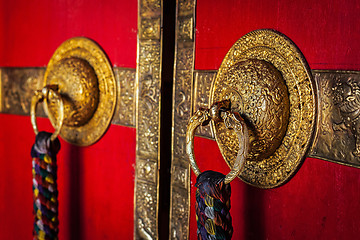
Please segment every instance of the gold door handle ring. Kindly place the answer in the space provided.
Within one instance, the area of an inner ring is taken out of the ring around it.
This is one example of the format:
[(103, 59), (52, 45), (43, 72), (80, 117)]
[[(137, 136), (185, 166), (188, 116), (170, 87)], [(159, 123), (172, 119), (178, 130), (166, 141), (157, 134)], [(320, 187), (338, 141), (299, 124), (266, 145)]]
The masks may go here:
[(31, 121), (33, 128), (34, 131), (36, 135), (39, 133), (36, 121), (36, 113), (37, 105), (39, 102), (43, 102), (45, 99), (50, 100), (48, 99), (53, 98), (57, 100), (59, 109), (58, 114), (57, 121), (55, 127), (53, 124), (53, 126), (55, 130), (50, 139), (53, 141), (56, 139), (60, 132), (64, 119), (64, 104), (62, 99), (59, 94), (55, 89), (54, 91), (54, 86), (45, 86), (43, 89), (35, 91), (35, 93), (31, 101), (31, 106), (30, 111)]
[(225, 125), (228, 129), (233, 129), (236, 133), (239, 140), (239, 150), (236, 157), (234, 164), (230, 172), (226, 176), (224, 182), (226, 184), (230, 183), (242, 170), (249, 150), (249, 132), (245, 122), (238, 113), (231, 111), (229, 107), (230, 105), (230, 100), (225, 100), (225, 101), (214, 103), (210, 109), (206, 109), (200, 108), (190, 119), (187, 127), (186, 138), (186, 152), (189, 156), (190, 162), (191, 167), (197, 177), (201, 173), (195, 159), (194, 150), (194, 137), (196, 129), (201, 125), (204, 126), (208, 124), (212, 120), (216, 122), (223, 121)]

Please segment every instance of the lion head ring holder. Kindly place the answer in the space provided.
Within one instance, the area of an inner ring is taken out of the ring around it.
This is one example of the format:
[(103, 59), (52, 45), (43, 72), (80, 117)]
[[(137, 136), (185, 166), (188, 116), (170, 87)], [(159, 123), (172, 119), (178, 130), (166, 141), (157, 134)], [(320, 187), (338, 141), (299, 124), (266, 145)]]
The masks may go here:
[[(231, 217), (226, 215), (220, 217), (220, 210), (227, 205), (227, 199), (231, 196), (221, 196), (231, 194), (226, 191), (227, 186), (237, 175), (246, 183), (261, 188), (274, 188), (286, 183), (297, 171), (305, 157), (313, 137), (316, 121), (316, 87), (309, 67), (303, 55), (291, 40), (279, 32), (264, 29), (251, 32), (240, 38), (230, 49), (224, 59), (218, 71), (210, 92), (210, 103), (214, 104), (208, 109), (200, 109), (189, 120), (186, 137), (186, 150), (189, 157), (191, 167), (197, 177), (196, 209), (198, 226), (198, 235), (203, 239), (210, 239), (219, 234), (226, 239), (230, 239), (232, 234)], [(195, 131), (198, 126), (207, 124), (212, 120), (211, 126), (223, 157), (232, 170), (225, 176), (212, 171), (201, 173), (195, 161), (193, 150), (193, 144)], [(229, 226), (218, 219), (230, 219)], [(215, 209), (216, 202), (219, 207)], [(214, 209), (210, 211), (211, 205)]]

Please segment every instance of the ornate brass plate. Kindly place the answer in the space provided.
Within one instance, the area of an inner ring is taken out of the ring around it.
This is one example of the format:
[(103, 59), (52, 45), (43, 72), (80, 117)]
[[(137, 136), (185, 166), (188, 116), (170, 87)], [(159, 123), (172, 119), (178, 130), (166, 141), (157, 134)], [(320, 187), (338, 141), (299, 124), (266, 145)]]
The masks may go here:
[[(61, 96), (64, 102), (65, 114), (64, 125), (61, 130), (60, 136), (70, 143), (82, 146), (87, 146), (96, 142), (106, 131), (111, 121), (114, 112), (116, 100), (116, 82), (112, 68), (105, 54), (97, 44), (89, 39), (79, 37), (67, 40), (56, 50), (47, 67), (44, 78), (44, 85), (57, 85)], [(51, 101), (47, 102), (49, 111), (48, 115), (51, 122), (56, 123), (56, 118), (57, 114), (56, 105)]]
[(360, 168), (360, 130), (359, 126), (360, 100), (360, 93), (359, 89), (360, 83), (360, 71), (322, 70), (313, 70), (314, 78), (318, 87), (318, 118), (316, 131), (313, 144), (309, 151), (308, 156), (354, 167)]
[[(252, 140), (250, 146), (250, 154), (240, 177), (243, 181), (260, 188), (271, 188), (279, 186), (291, 178), (302, 162), (307, 152), (315, 128), (316, 106), (315, 84), (312, 77), (311, 72), (304, 57), (292, 41), (283, 35), (273, 30), (258, 30), (249, 33), (238, 40), (229, 51), (222, 62), (211, 91), (210, 103), (230, 99), (232, 103), (232, 110), (240, 113), (247, 122), (252, 130)], [(238, 140), (234, 131), (227, 130), (222, 123), (213, 125), (215, 137), (224, 158), (231, 167), (238, 152)]]

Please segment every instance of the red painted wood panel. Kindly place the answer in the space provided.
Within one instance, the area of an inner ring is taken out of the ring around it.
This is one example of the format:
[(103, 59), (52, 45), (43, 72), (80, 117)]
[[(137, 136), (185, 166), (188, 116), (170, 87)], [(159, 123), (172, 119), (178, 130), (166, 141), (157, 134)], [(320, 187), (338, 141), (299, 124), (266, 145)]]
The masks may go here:
[[(197, 4), (195, 69), (218, 69), (224, 56), (236, 40), (245, 34), (255, 29), (266, 28), (276, 29), (291, 38), (304, 54), (312, 69), (335, 69), (360, 70), (360, 24), (360, 1), (288, 1), (284, 0), (270, 1), (261, 0), (257, 1), (240, 1), (232, 0), (226, 1), (204, 0), (198, 0)], [(231, 213), (233, 218), (234, 234), (233, 239), (357, 239), (360, 234), (360, 200), (360, 169), (343, 166), (317, 159), (308, 158), (293, 179), (285, 185), (275, 189), (263, 190), (249, 186), (237, 179), (232, 182), (232, 206)], [(195, 144), (195, 154), (201, 170), (217, 170), (226, 174), (229, 170), (218, 149), (216, 142), (196, 137)], [(194, 215), (194, 202), (195, 188), (192, 187), (190, 234), (190, 239), (196, 239), (196, 223)], [(195, 178), (192, 174), (192, 186), (195, 182)]]
[[(89, 147), (75, 147), (61, 140), (62, 148), (58, 156), (59, 214), (60, 227), (59, 239), (133, 239), (133, 200), (136, 133), (135, 129), (112, 125), (100, 141)], [(88, 0), (57, 0), (53, 1), (41, 0), (28, 1), (22, 0), (0, 0), (0, 66), (46, 66), (56, 48), (66, 39), (77, 36), (89, 37), (97, 42), (107, 53), (112, 64), (123, 67), (136, 68), (137, 1), (122, 1), (108, 0), (104, 1)], [(34, 136), (29, 117), (0, 114), (0, 190), (0, 239), (31, 239), (33, 222), (32, 215), (32, 183), (30, 150), (34, 140)], [(39, 129), (52, 130), (46, 119), (38, 119)]]
[(44, 0), (35, 0), (31, 1), (21, 0), (16, 0), (10, 1), (2, 0), (0, 4), (0, 34), (1, 38), (0, 45), (0, 66), (46, 66), (56, 48), (64, 41), (69, 38), (76, 36), (82, 36), (90, 38), (98, 42), (108, 55), (112, 63), (117, 66), (136, 68), (137, 0), (126, 1), (106, 0), (101, 1), (91, 0), (54, 0), (50, 1)]
[[(233, 239), (357, 239), (360, 233), (359, 227), (360, 221), (359, 213), (360, 209), (359, 194), (360, 180), (360, 169), (343, 166), (317, 159), (307, 158), (297, 174), (286, 184), (278, 188), (267, 190), (258, 189), (247, 185), (237, 178), (231, 184), (232, 192), (231, 201), (232, 207), (230, 211), (233, 219), (234, 232)], [(229, 170), (218, 149), (216, 142), (196, 137), (195, 144), (195, 153), (199, 167), (202, 171), (209, 170), (216, 170), (226, 174)], [(192, 188), (190, 232), (190, 239), (196, 239), (196, 227), (194, 203), (195, 199), (195, 175), (192, 173)]]
[(253, 30), (265, 28), (275, 29), (285, 34), (298, 46), (305, 56), (312, 69), (339, 69), (360, 70), (360, 47), (358, 43), (360, 39), (360, 27), (359, 22), (360, 2), (356, 0), (341, 1), (337, 0), (327, 0), (317, 1), (307, 0), (297, 1), (279, 0), (273, 1), (259, 0), (255, 1), (245, 0), (241, 1), (235, 0), (222, 1), (210, 0), (198, 0), (197, 4), (196, 37), (196, 52), (195, 69), (218, 69), (222, 60), (229, 49), (240, 37)]

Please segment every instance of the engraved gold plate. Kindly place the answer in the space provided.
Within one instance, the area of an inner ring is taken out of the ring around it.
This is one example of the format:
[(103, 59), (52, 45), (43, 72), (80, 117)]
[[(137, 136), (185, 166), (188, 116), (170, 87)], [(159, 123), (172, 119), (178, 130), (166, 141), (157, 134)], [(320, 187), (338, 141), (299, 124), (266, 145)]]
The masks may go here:
[[(105, 54), (99, 46), (94, 42), (86, 38), (77, 37), (67, 40), (56, 50), (47, 67), (44, 78), (44, 85), (57, 85), (60, 94), (64, 101), (64, 111), (65, 117), (64, 124), (61, 130), (60, 136), (70, 143), (81, 146), (87, 146), (96, 142), (106, 131), (111, 121), (114, 112), (116, 101), (116, 83), (112, 67)], [(56, 104), (51, 100), (46, 102), (49, 113), (48, 114), (50, 121), (54, 124), (56, 123), (57, 111)]]
[[(210, 99), (210, 103), (230, 99), (232, 104), (232, 111), (239, 112), (246, 121), (250, 129), (250, 153), (240, 178), (247, 183), (260, 188), (271, 188), (279, 186), (291, 178), (301, 164), (308, 150), (314, 132), (316, 120), (316, 103), (315, 84), (306, 60), (292, 41), (285, 36), (273, 30), (256, 30), (240, 38), (232, 47), (224, 58), (212, 87)], [(217, 123), (212, 126), (217, 143), (226, 162), (232, 167), (238, 150), (239, 143), (235, 133), (226, 129), (223, 124)]]

